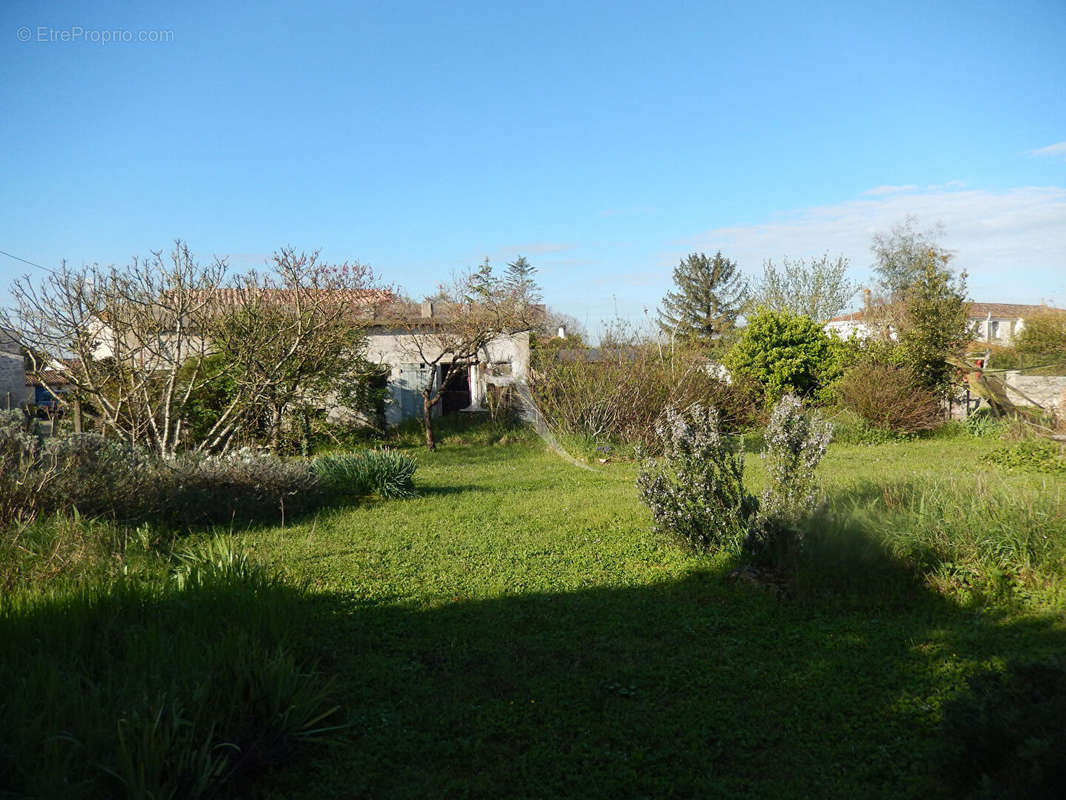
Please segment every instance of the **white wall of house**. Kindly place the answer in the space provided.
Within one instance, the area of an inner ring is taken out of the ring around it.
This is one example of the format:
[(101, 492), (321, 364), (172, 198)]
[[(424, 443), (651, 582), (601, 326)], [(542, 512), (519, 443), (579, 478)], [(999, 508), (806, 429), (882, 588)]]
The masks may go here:
[(0, 328), (0, 410), (7, 410), (9, 402), (12, 408), (16, 408), (26, 402), (32, 400), (32, 388), (26, 386), (25, 363), (19, 345), (9, 331)]
[[(376, 363), (390, 366), (385, 414), (387, 426), (421, 415), (421, 403), (415, 397), (430, 380), (439, 381), (439, 375), (423, 366), (412, 336), (401, 332), (381, 331), (368, 335), (368, 359)], [(523, 380), (528, 376), (530, 355), (530, 338), (528, 332), (498, 336), (490, 342), (479, 357), (480, 364), (470, 368), (469, 383), (471, 394), (471, 408), (479, 408), (486, 395), (488, 384), (502, 385), (517, 380)], [(425, 353), (431, 361), (440, 351)], [(446, 356), (442, 363), (450, 363), (450, 358)], [(434, 412), (440, 414), (439, 405)]]

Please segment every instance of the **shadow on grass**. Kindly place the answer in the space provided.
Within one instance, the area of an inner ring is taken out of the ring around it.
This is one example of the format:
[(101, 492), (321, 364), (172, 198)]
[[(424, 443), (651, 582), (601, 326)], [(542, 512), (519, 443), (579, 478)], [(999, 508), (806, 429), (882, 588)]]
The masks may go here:
[[(250, 642), (263, 653), (282, 643), (335, 681), (350, 724), (349, 740), (339, 748), (303, 752), (308, 758), (259, 781), (259, 788), (277, 797), (910, 797), (946, 795), (938, 719), (940, 704), (963, 690), (966, 676), (988, 662), (1062, 651), (1066, 635), (1057, 619), (977, 615), (924, 588), (859, 528), (845, 548), (828, 536), (810, 551), (806, 584), (789, 601), (729, 580), (727, 566), (652, 585), (524, 595), (417, 608), (283, 588), (205, 596), (201, 602), (176, 593), (122, 606), (122, 617), (105, 603), (102, 618), (80, 603), (29, 608), (5, 634), (0, 702), (18, 692), (23, 710), (38, 707), (28, 691), (64, 692), (80, 719), (36, 718), (33, 731), (45, 749), (69, 746), (56, 737), (79, 724), (98, 724), (96, 751), (107, 755), (115, 718), (137, 705), (139, 695), (185, 697), (204, 706), (239, 707), (246, 697), (227, 698), (218, 677), (227, 668), (202, 654), (231, 658)], [(85, 775), (84, 751), (64, 750), (65, 768)], [(24, 679), (29, 669), (57, 671), (43, 682)], [(8, 732), (26, 738), (25, 725)]]
[(343, 689), (355, 732), (351, 745), (278, 784), (286, 796), (463, 797), (858, 796), (943, 796), (938, 717), (940, 703), (963, 689), (966, 675), (988, 660), (1053, 652), (1066, 644), (1062, 628), (1046, 618), (1015, 621), (975, 615), (918, 586), (889, 566), (881, 582), (868, 583), (861, 609), (830, 595), (809, 593), (802, 602), (779, 602), (763, 592), (729, 583), (722, 572), (704, 572), (657, 586), (518, 596), (425, 609), (352, 603), (330, 596), (321, 597), (311, 638), (327, 672), (346, 676)]

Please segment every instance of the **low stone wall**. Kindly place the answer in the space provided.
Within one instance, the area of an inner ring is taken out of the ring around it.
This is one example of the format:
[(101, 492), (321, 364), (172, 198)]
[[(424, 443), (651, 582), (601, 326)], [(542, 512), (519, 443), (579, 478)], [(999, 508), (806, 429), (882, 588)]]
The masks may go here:
[(1035, 403), (1049, 410), (1056, 410), (1061, 413), (1066, 411), (1066, 376), (1036, 376), (1024, 375), (1016, 371), (1008, 371), (1003, 376), (1008, 389), (1008, 398), (1017, 405), (1028, 405)]

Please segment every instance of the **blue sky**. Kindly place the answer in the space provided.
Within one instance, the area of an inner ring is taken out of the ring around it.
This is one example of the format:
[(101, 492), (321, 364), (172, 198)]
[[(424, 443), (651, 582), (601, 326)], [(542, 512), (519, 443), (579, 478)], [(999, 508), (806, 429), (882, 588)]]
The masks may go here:
[[(869, 236), (914, 213), (923, 225), (942, 224), (958, 265), (968, 270), (974, 300), (1066, 303), (1066, 4), (1060, 0), (1002, 3), (410, 3), (75, 3), (8, 0), (0, 11), (0, 210), (0, 249), (40, 264), (124, 263), (181, 237), (201, 256), (226, 255), (237, 268), (257, 265), (282, 244), (321, 250), (327, 259), (370, 262), (386, 280), (421, 295), (458, 269), (525, 254), (539, 268), (547, 302), (595, 327), (616, 312), (635, 321), (660, 301), (677, 260), (692, 250), (721, 250), (756, 276), (764, 259), (844, 252), (860, 282), (869, 276)], [(0, 303), (11, 279), (32, 268), (0, 255)]]

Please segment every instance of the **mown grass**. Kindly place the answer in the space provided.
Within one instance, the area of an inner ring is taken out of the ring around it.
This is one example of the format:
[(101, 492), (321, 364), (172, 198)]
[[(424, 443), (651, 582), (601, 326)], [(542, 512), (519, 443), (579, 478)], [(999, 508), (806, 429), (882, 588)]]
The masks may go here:
[[(353, 726), (349, 745), (276, 778), (277, 796), (471, 797), (647, 796), (904, 797), (946, 793), (939, 709), (982, 667), (1057, 651), (1066, 643), (1061, 607), (1064, 499), (1038, 476), (1000, 475), (979, 461), (994, 442), (958, 437), (864, 446), (834, 446), (822, 467), (831, 510), (783, 596), (732, 579), (735, 563), (726, 556), (696, 556), (651, 534), (649, 516), (636, 500), (633, 464), (615, 462), (593, 472), (572, 467), (534, 444), (445, 446), (435, 454), (418, 453), (420, 498), (323, 514), (285, 529), (258, 531), (243, 538), (255, 557), (311, 584), (319, 600), (306, 632), (326, 671), (342, 676), (339, 690)], [(1021, 541), (1034, 524), (1053, 541), (1044, 547)], [(985, 544), (1014, 536), (1020, 541), (1001, 553)], [(759, 459), (750, 455), (752, 490), (761, 483)]]

